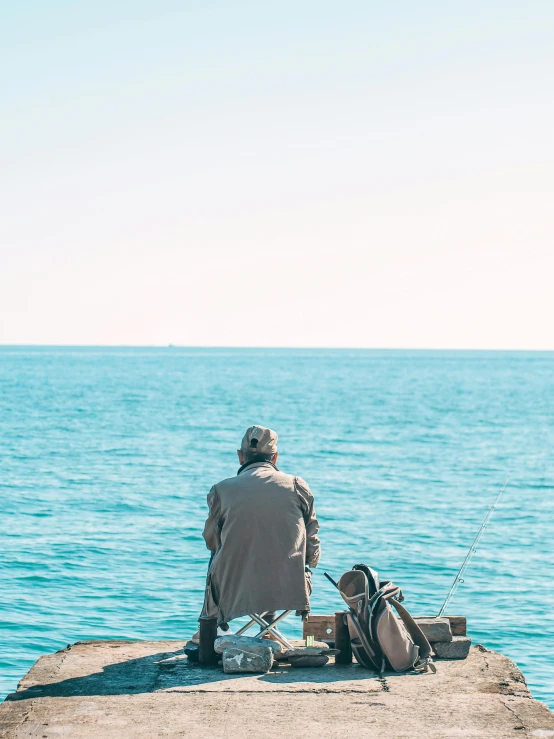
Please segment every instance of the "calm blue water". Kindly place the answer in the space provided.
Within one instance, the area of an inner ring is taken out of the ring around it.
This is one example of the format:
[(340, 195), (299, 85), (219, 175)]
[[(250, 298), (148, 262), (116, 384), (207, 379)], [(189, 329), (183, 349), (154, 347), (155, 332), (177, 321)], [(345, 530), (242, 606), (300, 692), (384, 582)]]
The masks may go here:
[(315, 494), (324, 554), (316, 574), (312, 610), (326, 613), (343, 606), (323, 576), (324, 568), (337, 576), (360, 560), (401, 584), (413, 614), (436, 614), (484, 516), (508, 473), (513, 477), (448, 612), (466, 615), (473, 638), (512, 657), (521, 666), (535, 696), (554, 706), (554, 546), (553, 542), (554, 438), (554, 354), (434, 352), (12, 348), (0, 348), (0, 478), (2, 509), (0, 520), (0, 695), (8, 693), (39, 656), (77, 640), (99, 638), (184, 639), (194, 630), (202, 598), (207, 555), (201, 536), (207, 491), (215, 481), (236, 473), (236, 448), (246, 426), (255, 423), (271, 426), (280, 434), (280, 468), (307, 478)]

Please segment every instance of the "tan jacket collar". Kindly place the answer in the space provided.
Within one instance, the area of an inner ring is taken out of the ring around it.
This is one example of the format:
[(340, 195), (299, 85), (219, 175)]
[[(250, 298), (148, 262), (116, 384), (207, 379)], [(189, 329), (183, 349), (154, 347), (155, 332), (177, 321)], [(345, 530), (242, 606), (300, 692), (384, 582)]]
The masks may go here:
[(248, 469), (249, 470), (259, 467), (265, 466), (269, 466), (278, 471), (278, 468), (272, 462), (268, 461), (251, 461), (253, 462), (248, 462), (242, 465), (237, 471), (237, 475), (241, 474)]

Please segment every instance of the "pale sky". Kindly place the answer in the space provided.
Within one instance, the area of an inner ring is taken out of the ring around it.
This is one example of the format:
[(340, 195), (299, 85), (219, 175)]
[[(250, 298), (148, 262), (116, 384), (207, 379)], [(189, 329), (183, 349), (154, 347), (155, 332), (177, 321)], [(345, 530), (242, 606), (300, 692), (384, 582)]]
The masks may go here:
[(554, 349), (554, 97), (554, 4), (550, 1), (376, 2), (372, 0), (271, 2), (158, 0), (0, 1), (0, 343), (140, 345)]

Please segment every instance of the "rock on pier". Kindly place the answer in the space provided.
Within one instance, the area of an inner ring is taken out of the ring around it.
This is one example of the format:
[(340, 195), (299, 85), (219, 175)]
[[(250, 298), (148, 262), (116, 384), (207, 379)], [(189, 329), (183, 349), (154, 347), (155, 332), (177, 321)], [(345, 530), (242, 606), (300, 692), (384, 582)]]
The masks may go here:
[(437, 674), (386, 674), (381, 678), (357, 665), (339, 666), (331, 662), (317, 670), (276, 665), (267, 675), (226, 675), (218, 667), (206, 668), (189, 662), (183, 653), (183, 641), (144, 642), (96, 641), (80, 643), (39, 659), (11, 696), (0, 707), (0, 736), (15, 739), (31, 737), (85, 739), (191, 737), (195, 739), (302, 738), (409, 739), (448, 739), (456, 737), (483, 739), (554, 737), (554, 716), (545, 705), (533, 699), (518, 668), (508, 658), (479, 646), (472, 648), (466, 661), (439, 661)]

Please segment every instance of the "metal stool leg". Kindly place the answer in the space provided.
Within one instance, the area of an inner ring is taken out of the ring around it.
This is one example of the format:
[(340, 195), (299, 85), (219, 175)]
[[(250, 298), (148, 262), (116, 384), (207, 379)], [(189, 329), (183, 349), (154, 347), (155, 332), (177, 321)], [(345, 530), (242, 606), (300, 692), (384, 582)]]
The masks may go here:
[[(254, 625), (258, 622), (252, 617), (251, 616), (251, 620), (244, 626), (236, 632), (237, 637), (238, 636), (242, 635)], [(260, 614), (262, 618), (265, 614), (265, 612), (264, 612)]]
[(237, 637), (242, 635), (256, 623), (256, 621), (252, 618), (247, 624), (239, 629), (236, 633)]
[(292, 611), (288, 610), (283, 612), (269, 623), (264, 618), (266, 611), (260, 615), (256, 614), (250, 614), (250, 621), (242, 627), (236, 633), (237, 636), (241, 636), (252, 627), (256, 623), (263, 628), (252, 638), (261, 639), (265, 634), (270, 634), (287, 649), (294, 649), (294, 646), (275, 628), (278, 623), (289, 615)]
[(275, 627), (278, 623), (289, 615), (293, 611), (285, 611), (278, 616), (270, 623), (267, 622), (256, 614), (251, 614), (252, 618), (263, 628), (254, 638), (258, 639), (263, 637), (266, 633), (270, 633), (275, 639), (288, 649), (294, 649), (294, 647)]

